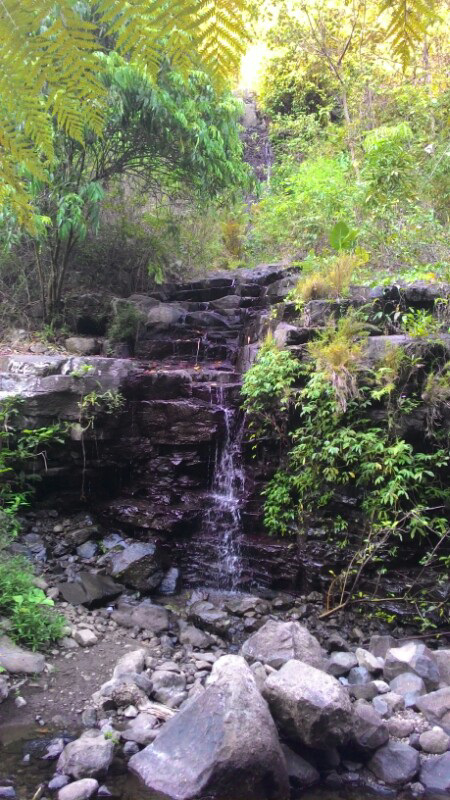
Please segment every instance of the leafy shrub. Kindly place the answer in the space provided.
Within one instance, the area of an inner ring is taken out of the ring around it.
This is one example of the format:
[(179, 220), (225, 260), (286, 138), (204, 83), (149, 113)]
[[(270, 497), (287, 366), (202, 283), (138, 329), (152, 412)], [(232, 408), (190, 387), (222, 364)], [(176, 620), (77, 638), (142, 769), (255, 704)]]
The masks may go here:
[(365, 155), (363, 170), (366, 186), (366, 202), (377, 203), (396, 202), (402, 198), (412, 198), (417, 186), (417, 174), (415, 170), (415, 158), (413, 144), (413, 134), (410, 126), (403, 122), (392, 126), (383, 126), (371, 131), (366, 135), (364, 143)]
[(113, 342), (127, 342), (133, 349), (134, 347), (139, 328), (143, 320), (143, 314), (137, 310), (133, 304), (124, 302), (119, 302), (116, 307), (114, 316), (108, 328), (107, 333), (108, 338)]

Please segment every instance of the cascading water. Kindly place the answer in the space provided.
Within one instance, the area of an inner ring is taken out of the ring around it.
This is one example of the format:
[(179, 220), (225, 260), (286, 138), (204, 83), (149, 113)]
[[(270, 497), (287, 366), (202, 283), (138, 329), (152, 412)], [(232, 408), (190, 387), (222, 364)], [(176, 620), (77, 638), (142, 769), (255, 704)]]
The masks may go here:
[(244, 473), (242, 462), (241, 448), (244, 428), (244, 414), (239, 410), (223, 405), (223, 390), (220, 389), (225, 428), (222, 446), (217, 448), (212, 487), (209, 497), (210, 505), (204, 517), (204, 527), (213, 533), (216, 544), (216, 562), (214, 570), (217, 576), (218, 588), (234, 590), (238, 588), (242, 574), (242, 564), (240, 552), (240, 544), (242, 532), (242, 524), (240, 506), (244, 488)]

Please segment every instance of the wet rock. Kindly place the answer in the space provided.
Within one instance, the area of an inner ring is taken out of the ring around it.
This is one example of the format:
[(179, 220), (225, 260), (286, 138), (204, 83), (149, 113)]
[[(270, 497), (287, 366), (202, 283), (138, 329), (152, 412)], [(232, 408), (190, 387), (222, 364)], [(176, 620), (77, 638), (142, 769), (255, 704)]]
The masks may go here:
[(331, 655), (328, 668), (328, 672), (335, 677), (347, 675), (354, 666), (355, 668), (358, 663), (356, 656), (352, 653), (335, 651)]
[(368, 670), (364, 667), (359, 666), (351, 669), (348, 675), (348, 679), (349, 685), (361, 685), (370, 683), (372, 678)]
[(14, 787), (10, 786), (0, 786), (0, 798), (4, 798), (6, 800), (15, 800), (17, 797)]
[(426, 688), (423, 679), (413, 673), (402, 673), (392, 680), (391, 679), (390, 685), (391, 691), (404, 697), (406, 708), (415, 706), (417, 699), (426, 693)]
[(180, 570), (175, 567), (171, 567), (166, 573), (163, 578), (158, 588), (159, 593), (165, 595), (170, 595), (175, 594), (178, 588), (180, 581), (181, 576), (180, 574)]
[(47, 559), (47, 551), (45, 543), (42, 537), (35, 533), (29, 533), (22, 537), (22, 541), (28, 551), (25, 555), (29, 554), (32, 560), (39, 562), (45, 562)]
[(326, 665), (325, 654), (317, 639), (303, 626), (297, 622), (279, 622), (275, 620), (269, 620), (242, 645), (241, 652), (244, 657), (251, 662), (258, 661), (265, 663), (276, 669), (292, 659), (297, 659), (320, 669)]
[(368, 764), (369, 769), (381, 780), (390, 785), (398, 786), (412, 781), (418, 773), (420, 764), (419, 756), (418, 752), (408, 745), (400, 742), (390, 741), (377, 751), (371, 759)]
[(157, 634), (168, 629), (170, 624), (170, 617), (169, 613), (164, 607), (154, 604), (149, 600), (144, 600), (140, 604), (134, 605), (124, 602), (119, 603), (116, 611), (111, 615), (113, 620), (124, 627), (133, 628), (139, 628)]
[(75, 606), (82, 604), (91, 607), (105, 603), (118, 597), (123, 591), (124, 587), (108, 576), (86, 571), (81, 571), (77, 576), (77, 581), (58, 584), (58, 588), (62, 595), (65, 601)]
[(97, 780), (90, 778), (84, 778), (86, 779), (79, 780), (65, 786), (58, 791), (58, 800), (89, 800), (97, 791), (99, 787)]
[(438, 687), (440, 679), (438, 666), (432, 651), (423, 644), (411, 642), (399, 647), (390, 649), (386, 654), (384, 669), (384, 679), (390, 682), (399, 675), (403, 673), (412, 673), (423, 679), (429, 691)]
[(199, 600), (192, 604), (189, 609), (188, 615), (189, 619), (203, 628), (211, 632), (222, 636), (227, 635), (231, 624), (231, 620), (224, 611), (220, 610), (209, 601)]
[(62, 788), (67, 785), (70, 781), (69, 777), (65, 775), (56, 775), (48, 782), (48, 789), (51, 791), (56, 791)]
[(31, 652), (18, 646), (7, 636), (0, 636), (0, 666), (10, 673), (38, 674), (42, 673), (45, 667), (45, 656), (35, 652)]
[(317, 783), (320, 779), (320, 775), (317, 769), (304, 758), (296, 753), (287, 746), (282, 744), (282, 749), (285, 759), (290, 786), (295, 791), (301, 791)]
[(438, 794), (446, 796), (450, 793), (450, 751), (434, 758), (427, 759), (423, 762), (420, 773), (420, 781), (428, 792), (435, 792)]
[(125, 584), (141, 591), (149, 591), (159, 585), (164, 575), (156, 544), (149, 542), (135, 542), (119, 552), (108, 554), (109, 568), (112, 577), (120, 579)]
[(43, 757), (44, 760), (53, 760), (59, 757), (65, 747), (63, 738), (56, 738), (50, 742), (45, 753)]
[(235, 656), (224, 656), (214, 665), (211, 682), (202, 694), (187, 704), (177, 715), (167, 722), (153, 744), (130, 759), (129, 768), (140, 777), (148, 788), (165, 793), (180, 800), (187, 800), (201, 796), (225, 796), (231, 800), (287, 800), (289, 793), (285, 761), (279, 743), (276, 729), (265, 702), (258, 691), (252, 674), (242, 658)]
[(179, 639), (182, 644), (198, 649), (203, 649), (209, 647), (212, 641), (211, 636), (192, 625), (187, 625), (180, 630)]
[(421, 734), (419, 738), (419, 742), (420, 746), (424, 752), (432, 754), (437, 754), (439, 755), (444, 753), (450, 748), (450, 738), (440, 727), (436, 726), (432, 728), (432, 729)]
[(225, 609), (232, 614), (239, 616), (244, 616), (247, 612), (252, 611), (257, 613), (264, 614), (269, 611), (269, 607), (268, 603), (259, 597), (248, 595), (239, 595), (228, 599), (225, 603)]
[(170, 707), (176, 707), (182, 703), (186, 698), (186, 679), (184, 674), (163, 670), (157, 670), (152, 674), (153, 694), (156, 700)]
[(76, 548), (77, 555), (81, 558), (85, 559), (89, 559), (93, 558), (97, 555), (98, 551), (98, 544), (92, 540), (86, 542), (78, 547)]
[(159, 732), (157, 725), (158, 721), (156, 717), (148, 713), (143, 712), (134, 718), (121, 733), (122, 738), (127, 741), (133, 742), (143, 746), (146, 746), (153, 742)]
[(389, 739), (389, 730), (386, 723), (370, 704), (363, 700), (358, 700), (353, 707), (353, 712), (352, 741), (360, 748), (365, 751), (375, 750), (383, 745)]
[(416, 702), (416, 706), (424, 715), (427, 720), (434, 725), (442, 727), (446, 733), (450, 735), (450, 687), (446, 687), (418, 698)]
[(310, 747), (324, 749), (344, 744), (349, 738), (352, 727), (352, 708), (348, 694), (344, 688), (335, 678), (300, 661), (290, 660), (278, 671), (270, 675), (265, 684), (264, 695), (268, 701), (272, 713), (284, 735), (291, 737)]
[(57, 763), (57, 771), (76, 779), (97, 777), (106, 774), (113, 758), (114, 750), (114, 744), (110, 739), (106, 739), (103, 734), (95, 730), (89, 730), (82, 734), (80, 738), (66, 745)]

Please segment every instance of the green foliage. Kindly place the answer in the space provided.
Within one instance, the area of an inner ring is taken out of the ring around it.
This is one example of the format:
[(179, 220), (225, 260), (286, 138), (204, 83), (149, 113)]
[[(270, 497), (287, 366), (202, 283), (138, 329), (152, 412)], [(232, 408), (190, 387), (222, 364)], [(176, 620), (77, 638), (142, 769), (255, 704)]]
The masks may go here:
[(84, 432), (91, 428), (94, 428), (96, 420), (101, 417), (117, 413), (123, 409), (125, 401), (123, 396), (120, 391), (114, 390), (108, 390), (104, 392), (93, 391), (83, 394), (78, 404), (79, 412), (79, 420)]
[(106, 1), (96, 4), (63, 0), (56, 5), (40, 0), (4, 0), (0, 14), (0, 52), (3, 68), (0, 83), (4, 124), (0, 139), (2, 158), (0, 178), (0, 203), (8, 205), (20, 221), (36, 232), (40, 222), (33, 218), (29, 194), (23, 182), (24, 172), (40, 181), (46, 180), (46, 167), (51, 169), (55, 159), (54, 123), (72, 139), (82, 144), (88, 138), (87, 131), (102, 134), (108, 103), (102, 79), (104, 64), (100, 54), (106, 43), (114, 42), (117, 50), (140, 71), (155, 79), (166, 57), (185, 74), (193, 63), (201, 64), (220, 84), (236, 70), (246, 39), (244, 16), (246, 6), (244, 0), (187, 3), (182, 0), (170, 0), (162, 6), (155, 0)]
[(24, 559), (8, 556), (7, 543), (3, 537), (0, 541), (0, 613), (7, 616), (10, 625), (9, 634), (14, 639), (33, 649), (39, 649), (48, 645), (61, 637), (65, 621), (63, 617), (52, 610), (53, 602), (42, 590), (34, 586), (34, 577), (30, 564)]
[(306, 267), (307, 261), (304, 262), (304, 269), (295, 288), (291, 292), (289, 296), (296, 304), (298, 311), (302, 309), (304, 304), (310, 300), (322, 298), (335, 299), (347, 295), (352, 277), (358, 268), (367, 261), (368, 255), (365, 251), (358, 249), (353, 253), (347, 253), (342, 251), (337, 255), (330, 258), (310, 258), (308, 264), (312, 269)]
[(21, 398), (11, 396), (2, 400), (0, 404), (0, 509), (12, 516), (20, 509), (28, 505), (35, 483), (41, 477), (35, 468), (40, 460), (45, 469), (47, 461), (47, 448), (56, 443), (64, 443), (65, 428), (58, 423), (47, 427), (31, 429), (23, 426), (20, 418)]
[(34, 429), (26, 428), (21, 421), (21, 398), (11, 397), (2, 400), (0, 407), (0, 613), (8, 616), (11, 627), (10, 633), (14, 638), (35, 649), (42, 647), (60, 637), (64, 621), (62, 617), (53, 614), (49, 608), (53, 603), (42, 591), (34, 586), (34, 577), (30, 564), (24, 559), (11, 556), (8, 549), (12, 538), (20, 530), (15, 514), (30, 503), (36, 481), (41, 477), (34, 469), (40, 460), (46, 468), (48, 450), (53, 444), (64, 442), (64, 428), (58, 424), (44, 428)]
[(134, 347), (135, 342), (139, 327), (142, 323), (144, 318), (142, 313), (140, 313), (132, 303), (120, 302), (117, 306), (115, 310), (114, 316), (108, 328), (107, 335), (112, 342), (125, 342)]
[(244, 400), (243, 407), (254, 419), (254, 426), (258, 425), (258, 432), (275, 425), (274, 411), (286, 410), (292, 393), (292, 388), (300, 371), (300, 365), (288, 350), (283, 350), (278, 347), (270, 333), (261, 346), (254, 364), (245, 374), (242, 387), (242, 393)]
[(365, 157), (363, 170), (366, 186), (366, 202), (378, 203), (387, 201), (398, 202), (401, 198), (412, 199), (416, 187), (415, 156), (412, 146), (413, 134), (409, 124), (402, 122), (394, 126), (383, 126), (371, 131), (366, 135), (364, 143)]
[(432, 313), (422, 309), (409, 309), (406, 313), (398, 312), (394, 317), (400, 324), (405, 333), (413, 337), (419, 337), (432, 335), (438, 332), (440, 328), (440, 322)]

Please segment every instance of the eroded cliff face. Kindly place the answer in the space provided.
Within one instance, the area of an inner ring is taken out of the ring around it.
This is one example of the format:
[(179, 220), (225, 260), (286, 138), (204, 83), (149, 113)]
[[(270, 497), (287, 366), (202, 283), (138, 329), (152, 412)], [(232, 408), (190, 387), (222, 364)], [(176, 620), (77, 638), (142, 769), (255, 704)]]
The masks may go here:
[[(268, 538), (262, 526), (262, 490), (277, 465), (278, 451), (276, 437), (260, 443), (256, 460), (242, 416), (240, 392), (242, 374), (254, 358), (264, 332), (272, 328), (277, 341), (302, 357), (306, 344), (332, 313), (338, 314), (350, 302), (357, 306), (375, 301), (381, 309), (398, 302), (398, 287), (377, 290), (355, 289), (345, 302), (311, 301), (306, 307), (302, 322), (286, 296), (297, 280), (297, 268), (274, 265), (213, 275), (203, 280), (178, 286), (165, 286), (151, 297), (131, 299), (146, 315), (133, 358), (10, 355), (0, 357), (1, 392), (23, 396), (22, 412), (28, 425), (45, 425), (57, 419), (71, 424), (71, 438), (42, 461), (39, 502), (65, 510), (86, 507), (108, 531), (119, 531), (136, 540), (157, 542), (167, 564), (178, 568), (185, 585), (230, 585), (230, 568), (238, 574), (233, 588), (265, 587), (303, 591), (326, 586), (331, 571), (338, 572), (349, 556), (335, 545), (320, 520), (297, 539)], [(450, 336), (442, 333), (437, 341), (411, 340), (407, 337), (372, 335), (369, 341), (369, 360), (388, 345), (414, 347), (425, 360), (450, 353)], [(126, 399), (122, 409), (96, 417), (94, 425), (81, 432), (79, 401), (90, 392), (120, 391)], [(430, 309), (442, 290), (418, 285), (402, 288), (402, 301), (409, 307)], [(358, 537), (358, 516), (354, 498), (336, 493), (336, 512), (351, 519), (354, 544)], [(419, 408), (404, 422), (409, 439), (424, 440), (426, 408)], [(405, 547), (401, 556), (407, 568), (409, 551)], [(400, 581), (403, 576), (395, 570), (389, 580)], [(223, 458), (224, 448), (234, 446), (229, 458)], [(216, 479), (219, 466), (224, 472), (222, 481)], [(234, 527), (230, 538), (230, 519)]]

